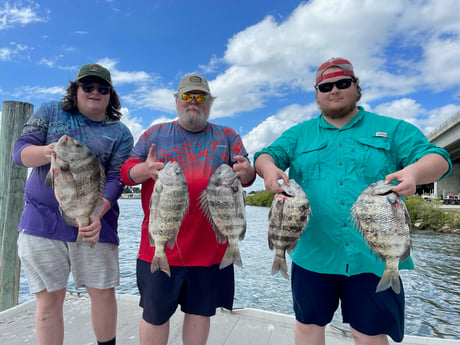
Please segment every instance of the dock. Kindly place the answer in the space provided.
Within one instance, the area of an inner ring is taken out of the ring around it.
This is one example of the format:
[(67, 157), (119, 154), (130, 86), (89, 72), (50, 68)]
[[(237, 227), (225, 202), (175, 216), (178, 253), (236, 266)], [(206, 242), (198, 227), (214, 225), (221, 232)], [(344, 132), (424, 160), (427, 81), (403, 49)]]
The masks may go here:
[[(215, 316), (211, 318), (211, 328), (208, 340), (208, 345), (293, 345), (295, 320), (294, 316), (249, 308), (229, 310), (219, 309)], [(67, 293), (64, 305), (65, 345), (97, 345), (90, 321), (90, 302), (87, 294)], [(0, 345), (11, 345), (36, 344), (34, 327), (35, 301), (28, 301), (0, 313)], [(128, 345), (139, 345), (138, 329), (142, 311), (138, 304), (140, 296), (117, 294), (118, 309), (117, 344)], [(326, 345), (343, 345), (354, 344), (349, 331), (340, 329), (332, 326), (326, 326)], [(460, 340), (443, 339), (413, 336), (405, 336), (404, 341), (398, 344), (413, 345), (460, 345)], [(168, 345), (182, 345), (181, 332), (183, 313), (178, 310), (171, 319), (169, 340)], [(390, 340), (390, 344), (396, 344)]]

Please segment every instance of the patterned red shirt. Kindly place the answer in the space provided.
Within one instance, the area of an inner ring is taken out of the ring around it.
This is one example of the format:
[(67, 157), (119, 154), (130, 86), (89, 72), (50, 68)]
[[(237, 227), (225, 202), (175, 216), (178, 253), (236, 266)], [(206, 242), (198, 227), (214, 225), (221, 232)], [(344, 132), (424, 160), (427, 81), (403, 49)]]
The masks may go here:
[[(172, 249), (166, 246), (167, 257), (170, 266), (209, 266), (220, 263), (228, 243), (218, 244), (215, 233), (206, 217), (200, 208), (198, 200), (202, 191), (206, 189), (210, 177), (215, 169), (222, 163), (232, 165), (232, 158), (238, 155), (248, 157), (240, 137), (233, 129), (224, 126), (208, 123), (204, 130), (197, 132), (192, 132), (180, 127), (178, 121), (155, 125), (143, 133), (133, 149), (128, 160), (124, 163), (121, 169), (121, 177), (123, 182), (128, 185), (135, 185), (129, 178), (128, 172), (135, 165), (145, 161), (151, 145), (156, 144), (156, 155), (161, 162), (177, 161), (183, 170), (187, 181), (190, 201), (189, 209), (184, 219), (177, 238), (176, 243)], [(155, 180), (149, 179), (142, 184), (141, 198), (144, 215), (141, 233), (141, 241), (138, 255), (139, 259), (149, 262), (153, 259), (155, 247), (151, 247), (148, 233), (149, 213), (149, 203)]]

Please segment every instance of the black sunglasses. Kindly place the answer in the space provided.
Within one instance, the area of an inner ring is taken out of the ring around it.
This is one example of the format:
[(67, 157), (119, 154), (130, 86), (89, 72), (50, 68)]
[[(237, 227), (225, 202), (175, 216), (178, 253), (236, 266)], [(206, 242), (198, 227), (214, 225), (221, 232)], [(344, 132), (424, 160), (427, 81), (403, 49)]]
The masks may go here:
[(337, 81), (333, 82), (328, 82), (317, 85), (316, 87), (320, 92), (324, 93), (329, 92), (333, 89), (334, 85), (339, 89), (346, 89), (350, 87), (351, 85), (355, 80), (351, 78), (344, 78), (346, 79), (341, 79)]
[[(95, 85), (91, 83), (80, 83), (80, 85), (82, 89), (85, 93), (89, 93), (93, 91), (95, 89)], [(102, 95), (107, 95), (110, 91), (110, 86), (104, 85), (99, 85), (97, 88), (98, 92)]]

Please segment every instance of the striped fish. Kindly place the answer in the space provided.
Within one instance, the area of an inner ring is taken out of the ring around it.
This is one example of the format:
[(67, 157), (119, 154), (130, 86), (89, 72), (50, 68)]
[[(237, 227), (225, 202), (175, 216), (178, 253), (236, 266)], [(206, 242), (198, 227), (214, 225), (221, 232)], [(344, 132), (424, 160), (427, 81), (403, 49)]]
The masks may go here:
[(273, 261), (271, 274), (274, 275), (279, 272), (288, 280), (288, 272), (286, 259), (285, 255), (286, 251), (289, 253), (293, 252), (300, 236), (308, 223), (310, 218), (310, 206), (308, 198), (306, 194), (301, 187), (295, 180), (291, 179), (289, 185), (283, 184), (281, 186), (284, 192), (278, 193), (274, 196), (269, 212), (268, 219), (268, 243), (270, 250), (275, 249), (275, 256)]
[(400, 283), (398, 270), (399, 262), (405, 260), (409, 257), (411, 245), (410, 232), (410, 218), (404, 202), (396, 193), (392, 192), (393, 185), (381, 180), (368, 186), (359, 196), (353, 205), (351, 211), (351, 215), (355, 224), (360, 231), (363, 237), (369, 246), (385, 263), (385, 269), (376, 289), (376, 292), (383, 291), (391, 287), (395, 293), (400, 293)]
[(183, 172), (178, 162), (174, 161), (170, 161), (165, 164), (164, 168), (159, 171), (150, 202), (149, 231), (150, 245), (155, 247), (155, 251), (151, 266), (151, 271), (154, 272), (160, 269), (170, 277), (170, 269), (165, 250), (166, 245), (173, 248), (179, 232), (181, 225), (189, 206), (189, 197), (187, 183)]
[(225, 253), (220, 265), (221, 270), (233, 263), (242, 268), (242, 262), (237, 241), (244, 239), (246, 228), (246, 222), (244, 192), (240, 181), (231, 167), (226, 164), (221, 164), (213, 173), (209, 181), (206, 189), (201, 193), (199, 202), (201, 208), (208, 218), (214, 229), (219, 243), (229, 242)]
[(52, 187), (56, 198), (59, 204), (59, 208), (62, 216), (65, 223), (71, 226), (80, 227), (89, 225), (94, 218), (99, 218), (103, 210), (104, 206), (103, 196), (105, 184), (105, 172), (100, 162), (95, 155), (86, 145), (75, 139), (67, 135), (62, 135), (58, 141), (51, 156), (51, 163), (50, 170), (46, 177), (45, 184)]

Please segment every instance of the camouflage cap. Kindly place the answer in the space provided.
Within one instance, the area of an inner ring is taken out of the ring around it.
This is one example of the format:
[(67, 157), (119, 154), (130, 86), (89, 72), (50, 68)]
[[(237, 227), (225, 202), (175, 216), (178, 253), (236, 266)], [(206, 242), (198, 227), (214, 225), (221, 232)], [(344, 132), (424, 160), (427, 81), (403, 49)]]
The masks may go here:
[(83, 78), (86, 77), (92, 76), (100, 78), (104, 80), (111, 86), (112, 86), (111, 75), (109, 71), (109, 70), (98, 64), (87, 64), (82, 66), (77, 74), (75, 81), (78, 81)]

